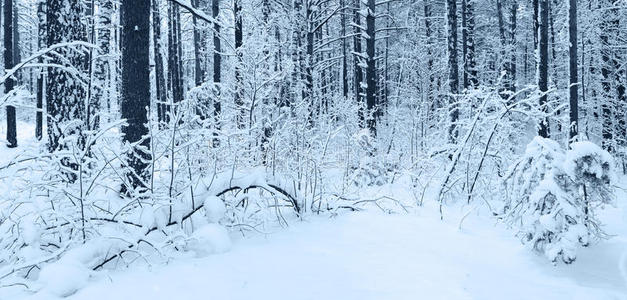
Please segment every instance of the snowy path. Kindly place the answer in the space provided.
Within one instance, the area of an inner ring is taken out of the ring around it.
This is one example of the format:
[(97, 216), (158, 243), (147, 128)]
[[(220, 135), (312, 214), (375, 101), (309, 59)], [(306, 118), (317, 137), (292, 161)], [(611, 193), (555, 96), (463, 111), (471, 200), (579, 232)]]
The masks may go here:
[(137, 270), (121, 271), (106, 276), (69, 298), (74, 300), (119, 299), (326, 299), (530, 299), (627, 299), (627, 283), (620, 274), (618, 262), (627, 249), (624, 236), (605, 242), (590, 249), (585, 249), (575, 265), (554, 267), (526, 250), (500, 225), (493, 227), (487, 220), (471, 216), (464, 224), (464, 231), (457, 230), (457, 222), (449, 224), (440, 222), (435, 216), (403, 215), (385, 215), (373, 213), (359, 213), (331, 219), (321, 217), (295, 223), (289, 228), (268, 236), (236, 240), (231, 252), (202, 258), (178, 260), (169, 265), (156, 267), (151, 270)]

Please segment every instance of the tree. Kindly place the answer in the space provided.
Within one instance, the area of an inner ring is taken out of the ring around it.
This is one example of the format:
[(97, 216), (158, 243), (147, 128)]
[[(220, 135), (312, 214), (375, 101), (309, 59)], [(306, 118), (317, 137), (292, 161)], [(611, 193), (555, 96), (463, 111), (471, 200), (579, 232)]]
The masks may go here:
[[(214, 114), (216, 130), (219, 130), (220, 128), (219, 120), (221, 112), (221, 101), (220, 97), (221, 93), (221, 51), (220, 28), (220, 22), (214, 22), (213, 41), (214, 46), (213, 59), (213, 80), (216, 91), (216, 95), (214, 98)], [(217, 20), (219, 15), (219, 0), (212, 0), (212, 15), (214, 20)], [(214, 144), (217, 144), (217, 140), (214, 140)]]
[[(5, 69), (11, 69), (15, 66), (14, 55), (15, 48), (14, 39), (14, 15), (13, 17), (14, 11), (13, 0), (4, 0), (4, 18), (5, 22), (4, 31), (4, 59)], [(6, 105), (7, 127), (7, 147), (12, 148), (17, 147), (16, 120), (16, 115), (15, 106), (11, 105)], [(8, 78), (5, 82), (5, 94), (11, 93), (15, 85), (15, 80), (12, 78)]]
[[(60, 142), (62, 138), (74, 135), (82, 136), (85, 123), (85, 101), (87, 93), (83, 85), (72, 73), (61, 68), (49, 66), (48, 71), (46, 89), (48, 144), (50, 152), (68, 147)], [(47, 38), (49, 46), (70, 41), (87, 41), (85, 26), (81, 22), (83, 10), (81, 0), (47, 0), (47, 27), (48, 31)], [(67, 47), (57, 49), (58, 55), (50, 56), (50, 63), (56, 65), (67, 65), (81, 72), (86, 72), (87, 68), (85, 56), (78, 48)], [(67, 127), (70, 122), (75, 125)], [(78, 119), (82, 123), (75, 123)]]
[[(539, 36), (538, 38), (539, 48), (539, 60), (537, 64), (538, 72), (538, 76), (537, 80), (539, 89), (542, 94), (540, 98), (539, 103), (542, 111), (546, 114), (547, 110), (548, 72), (548, 17), (549, 13), (548, 8), (548, 0), (539, 0), (539, 28), (538, 32)], [(550, 137), (549, 121), (547, 116), (543, 116), (540, 122), (540, 127), (538, 133), (541, 137), (547, 138)]]
[(518, 5), (517, 0), (512, 0), (510, 12), (510, 17), (509, 56), (509, 65), (510, 79), (508, 88), (512, 93), (516, 91), (517, 62), (516, 61), (516, 39), (517, 19)]
[[(424, 13), (425, 33), (426, 39), (425, 39), (427, 51), (427, 69), (429, 73), (426, 92), (427, 100), (434, 102), (438, 100), (433, 99), (434, 90), (437, 89), (439, 90), (439, 80), (438, 85), (434, 85), (435, 78), (433, 69), (434, 63), (433, 54), (434, 56), (434, 32), (432, 19), (433, 17), (433, 8), (431, 0), (424, 0)], [(438, 104), (433, 103), (435, 107)]]
[(372, 115), (368, 117), (368, 127), (373, 136), (376, 136), (376, 119), (378, 118), (378, 114), (376, 104), (376, 99), (377, 79), (375, 49), (376, 41), (375, 18), (375, 9), (376, 5), (375, 0), (368, 0), (368, 13), (366, 19), (366, 33), (367, 37), (366, 42), (367, 67), (366, 72), (366, 82), (367, 86), (366, 93), (367, 113)]
[(360, 10), (360, 6), (361, 0), (354, 0), (353, 24), (354, 30), (353, 46), (354, 56), (354, 91), (357, 105), (359, 105), (359, 116), (361, 121), (361, 125), (365, 127), (365, 114), (363, 110), (362, 88), (363, 78), (363, 70), (361, 65), (362, 43), (361, 21)]
[(235, 105), (238, 111), (236, 121), (237, 127), (242, 130), (245, 126), (245, 119), (244, 96), (243, 75), (242, 71), (243, 65), (243, 53), (241, 48), (243, 44), (243, 30), (242, 9), (241, 0), (233, 0), (233, 9), (235, 24), (235, 32), (234, 36), (235, 40), (235, 55), (237, 60), (235, 63)]
[(456, 0), (447, 0), (447, 5), (448, 47), (449, 84), (449, 114), (450, 118), (449, 137), (449, 141), (454, 144), (456, 142), (458, 134), (457, 126), (457, 122), (459, 118), (459, 111), (456, 97), (459, 92), (458, 56), (457, 35), (457, 13)]
[[(38, 140), (41, 140), (43, 135), (43, 101), (45, 90), (44, 91), (45, 79), (45, 71), (43, 68), (39, 70), (39, 72), (37, 79), (37, 85), (36, 106), (37, 110), (36, 115), (36, 120), (35, 135)], [(46, 1), (39, 1), (37, 5), (38, 29), (38, 47), (40, 50), (45, 48), (47, 43), (46, 37), (47, 33), (46, 26)], [(44, 63), (43, 57), (38, 58), (39, 63)]]
[(150, 138), (148, 134), (148, 109), (150, 105), (149, 46), (150, 38), (150, 0), (123, 0), (122, 5), (122, 66), (122, 94), (120, 106), (122, 118), (127, 120), (127, 126), (122, 126), (123, 141), (132, 144), (132, 151), (127, 156), (127, 164), (133, 170), (127, 176), (133, 188), (145, 188), (148, 177), (147, 166), (150, 159)]
[(100, 122), (99, 111), (103, 103), (109, 103), (110, 99), (110, 79), (111, 49), (111, 20), (113, 13), (113, 0), (98, 0), (98, 8), (95, 17), (95, 32), (97, 36), (97, 43), (98, 47), (96, 51), (96, 57), (93, 58), (94, 63), (92, 99), (89, 104), (94, 117), (88, 125), (91, 129), (98, 128)]
[[(169, 84), (173, 104), (183, 100), (183, 87), (182, 76), (181, 61), (182, 57), (181, 48), (180, 10), (178, 4), (169, 1), (168, 11), (170, 22), (168, 28), (168, 64)], [(166, 112), (166, 122), (169, 122)], [(173, 110), (170, 106), (167, 111)]]
[(342, 68), (341, 72), (342, 84), (342, 94), (345, 99), (348, 99), (349, 88), (348, 79), (347, 53), (347, 49), (346, 24), (346, 7), (345, 0), (340, 0), (341, 16), (341, 29), (340, 33), (342, 41)]
[(462, 33), (463, 55), (463, 88), (467, 89), (470, 87), (476, 87), (478, 84), (475, 55), (475, 31), (474, 8), (473, 0), (462, 0)]
[(569, 73), (570, 77), (569, 94), (570, 111), (569, 115), (570, 119), (569, 129), (569, 143), (576, 140), (578, 133), (578, 124), (579, 120), (578, 111), (578, 66), (577, 62), (578, 58), (577, 51), (577, 0), (569, 0), (569, 10), (568, 14), (569, 20)]
[(622, 62), (623, 60), (621, 51), (617, 50), (619, 47), (616, 42), (620, 40), (619, 34), (621, 26), (620, 10), (613, 1), (606, 0), (599, 2), (599, 10), (602, 10), (600, 26), (601, 54), (601, 79), (602, 100), (601, 108), (603, 148), (611, 152), (616, 151), (619, 142), (623, 143), (625, 129), (624, 112), (623, 114), (624, 106), (627, 101), (627, 94), (625, 88), (625, 70)]
[[(194, 65), (195, 85), (200, 86), (204, 79), (205, 75), (205, 71), (203, 67), (201, 55), (202, 48), (205, 43), (204, 38), (205, 34), (201, 34), (201, 30), (198, 28), (198, 24), (196, 14), (193, 17), (193, 25), (194, 31), (193, 35), (194, 41), (194, 52), (195, 58)], [(200, 8), (201, 1), (197, 0), (192, 1), (192, 6), (197, 9)]]
[(157, 112), (157, 119), (160, 124), (166, 121), (167, 88), (165, 78), (164, 71), (165, 71), (162, 45), (161, 24), (161, 15), (159, 7), (159, 0), (152, 0), (152, 14), (153, 42), (155, 61), (155, 91), (156, 93), (155, 97)]

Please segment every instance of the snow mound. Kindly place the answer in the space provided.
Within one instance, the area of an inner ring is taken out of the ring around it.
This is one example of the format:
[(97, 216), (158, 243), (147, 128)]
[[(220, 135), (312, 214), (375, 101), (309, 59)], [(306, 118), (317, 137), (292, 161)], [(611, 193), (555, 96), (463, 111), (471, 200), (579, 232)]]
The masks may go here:
[(89, 269), (82, 265), (74, 262), (69, 262), (66, 260), (59, 261), (44, 267), (40, 273), (39, 280), (44, 286), (42, 292), (51, 294), (60, 297), (66, 297), (73, 294), (87, 285), (90, 277), (90, 273)]
[(216, 224), (207, 224), (194, 232), (191, 237), (188, 243), (188, 248), (196, 253), (198, 257), (206, 256), (212, 254), (228, 252), (231, 248), (231, 240), (227, 230), (223, 226)]
[(218, 197), (212, 195), (206, 198), (204, 203), (205, 215), (209, 223), (218, 223), (224, 216), (226, 212), (226, 208), (224, 202)]

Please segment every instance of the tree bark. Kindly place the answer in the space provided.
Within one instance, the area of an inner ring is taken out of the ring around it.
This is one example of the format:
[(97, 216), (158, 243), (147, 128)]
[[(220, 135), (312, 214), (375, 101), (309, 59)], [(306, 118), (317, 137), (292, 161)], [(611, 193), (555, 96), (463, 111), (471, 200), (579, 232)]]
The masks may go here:
[(127, 157), (128, 166), (132, 168), (133, 172), (126, 174), (133, 188), (146, 188), (149, 175), (147, 169), (150, 158), (150, 140), (148, 128), (148, 109), (150, 105), (150, 72), (149, 68), (150, 24), (151, 5), (150, 0), (122, 0), (122, 7), (122, 74), (122, 95), (120, 107), (122, 118), (127, 120), (128, 125), (122, 127), (123, 141), (135, 145)]
[[(98, 44), (97, 54), (94, 58), (94, 76), (92, 100), (90, 104), (90, 111), (99, 112), (103, 102), (110, 102), (109, 80), (110, 76), (111, 52), (111, 29), (113, 10), (113, 4), (112, 0), (99, 0), (98, 4), (99, 6), (96, 14), (97, 34), (97, 46)], [(92, 128), (98, 128), (100, 121), (97, 113), (95, 114)]]
[(462, 0), (462, 37), (464, 65), (464, 74), (463, 78), (464, 84), (464, 90), (478, 85), (477, 73), (475, 57), (475, 22), (473, 2), (472, 0)]
[[(214, 24), (213, 43), (214, 47), (213, 56), (213, 79), (215, 90), (215, 95), (213, 100), (214, 110), (214, 119), (216, 130), (220, 130), (221, 99), (220, 94), (221, 96), (221, 45), (220, 32), (221, 28), (219, 22), (215, 22)], [(219, 4), (220, 0), (212, 0), (212, 15), (214, 20), (217, 20), (219, 15)], [(214, 146), (217, 146), (218, 141), (216, 137), (214, 140)]]
[(368, 38), (366, 40), (366, 49), (367, 61), (366, 80), (367, 85), (366, 94), (367, 111), (369, 115), (367, 125), (372, 135), (376, 137), (376, 124), (378, 116), (378, 108), (376, 104), (377, 77), (376, 66), (376, 53), (375, 49), (376, 43), (375, 12), (376, 5), (375, 0), (368, 0), (368, 13), (366, 19), (366, 34)]
[(354, 90), (356, 102), (358, 106), (360, 122), (361, 127), (364, 128), (366, 119), (363, 105), (362, 90), (363, 74), (363, 70), (361, 65), (362, 43), (361, 21), (360, 10), (361, 4), (361, 0), (354, 0), (353, 5), (354, 3), (353, 21), (355, 25), (354, 27), (353, 50), (358, 55), (354, 55)]
[[(548, 90), (548, 31), (549, 21), (548, 0), (539, 0), (540, 19), (539, 26), (539, 35), (538, 39), (539, 43), (538, 79), (539, 90), (542, 94), (539, 101), (542, 112), (546, 113), (548, 111), (547, 104), (547, 97), (546, 93)], [(540, 127), (538, 133), (541, 137), (548, 138), (550, 137), (549, 121), (547, 116), (543, 116), (540, 123)]]
[(458, 135), (457, 124), (456, 124), (459, 118), (459, 112), (456, 97), (459, 92), (458, 56), (457, 54), (458, 50), (457, 41), (457, 11), (456, 0), (447, 0), (447, 5), (448, 47), (449, 84), (449, 108), (450, 106), (449, 114), (450, 118), (449, 137), (449, 142), (453, 144), (456, 143)]
[[(203, 60), (201, 56), (202, 49), (204, 44), (204, 35), (201, 35), (201, 32), (198, 26), (197, 18), (194, 14), (193, 18), (194, 42), (194, 53), (195, 57), (194, 66), (195, 86), (200, 86), (203, 82), (205, 76), (205, 72), (203, 68), (204, 64), (202, 64)], [(200, 0), (193, 0), (192, 5), (193, 8), (198, 9), (200, 8)]]
[(243, 33), (242, 10), (241, 0), (233, 0), (233, 7), (235, 26), (235, 32), (234, 37), (235, 41), (235, 54), (237, 59), (235, 63), (235, 104), (237, 111), (236, 124), (239, 129), (245, 128), (245, 118), (246, 114), (244, 106), (244, 98), (243, 75), (242, 71), (243, 65), (243, 54), (241, 48), (243, 44)]
[[(13, 27), (14, 23), (14, 15), (13, 17), (14, 9), (13, 0), (4, 0), (4, 57), (5, 70), (11, 69), (15, 66), (14, 55), (14, 31)], [(16, 120), (16, 113), (15, 106), (9, 105), (6, 106), (7, 126), (7, 147), (12, 148), (17, 147)], [(12, 78), (8, 78), (5, 82), (5, 94), (9, 94), (13, 91), (15, 84), (15, 80)]]
[[(37, 110), (36, 115), (36, 120), (35, 135), (37, 140), (41, 140), (43, 136), (43, 105), (45, 78), (45, 71), (43, 67), (39, 72), (37, 79), (37, 85), (36, 106)], [(37, 6), (38, 28), (38, 47), (40, 50), (46, 48), (46, 37), (47, 33), (46, 26), (46, 1), (40, 1)], [(37, 60), (43, 65), (44, 61), (43, 57), (41, 57)]]
[(155, 87), (156, 97), (157, 119), (160, 124), (166, 121), (166, 112), (167, 94), (165, 77), (164, 72), (164, 62), (162, 46), (161, 25), (161, 16), (159, 6), (159, 0), (152, 0), (152, 14), (153, 42), (155, 61)]
[(569, 18), (569, 39), (570, 43), (569, 48), (569, 72), (570, 78), (569, 95), (570, 111), (569, 115), (570, 119), (569, 129), (569, 143), (576, 141), (578, 133), (579, 116), (578, 115), (578, 67), (577, 63), (578, 59), (577, 50), (578, 43), (577, 42), (577, 0), (569, 0), (569, 10), (568, 14)]
[[(60, 68), (54, 67), (48, 67), (48, 74), (46, 88), (47, 120), (48, 144), (51, 152), (68, 146), (60, 144), (60, 139), (74, 134), (83, 135), (84, 124), (67, 130), (63, 130), (65, 124), (78, 120), (85, 121), (85, 100), (87, 92), (81, 83), (74, 78), (72, 74)], [(47, 38), (49, 46), (68, 41), (87, 41), (85, 26), (81, 23), (82, 5), (79, 0), (47, 0), (47, 21), (48, 31)], [(51, 56), (50, 63), (62, 65), (67, 63), (83, 72), (87, 70), (85, 55), (74, 50), (66, 48), (58, 48), (59, 56)], [(58, 57), (66, 58), (64, 60)]]

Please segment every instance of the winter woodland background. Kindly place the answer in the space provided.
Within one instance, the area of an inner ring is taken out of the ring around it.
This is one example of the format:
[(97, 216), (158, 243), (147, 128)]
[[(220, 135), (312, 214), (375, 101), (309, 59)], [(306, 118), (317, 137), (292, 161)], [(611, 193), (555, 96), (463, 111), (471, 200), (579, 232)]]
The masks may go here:
[(2, 0), (2, 114), (0, 162), (0, 299), (72, 297), (95, 300), (99, 297), (165, 299), (212, 296), (217, 299), (283, 298), (296, 294), (308, 299), (500, 299), (504, 298), (627, 299), (627, 205), (623, 203), (627, 169), (627, 2), (619, 0), (129, 0)]

